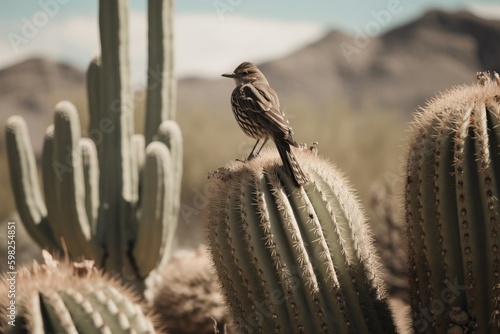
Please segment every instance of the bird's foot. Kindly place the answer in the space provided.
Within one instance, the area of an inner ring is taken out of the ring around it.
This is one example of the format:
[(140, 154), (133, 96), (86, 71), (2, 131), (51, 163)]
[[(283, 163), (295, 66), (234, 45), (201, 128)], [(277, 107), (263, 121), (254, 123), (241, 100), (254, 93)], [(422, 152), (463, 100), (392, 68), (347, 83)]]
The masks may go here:
[(240, 158), (234, 159), (239, 162), (245, 163), (252, 160), (260, 155), (258, 154), (253, 154), (249, 155), (246, 159), (238, 159)]
[(259, 155), (257, 154), (251, 154), (251, 156), (250, 154), (246, 160), (247, 161), (249, 161), (257, 157)]

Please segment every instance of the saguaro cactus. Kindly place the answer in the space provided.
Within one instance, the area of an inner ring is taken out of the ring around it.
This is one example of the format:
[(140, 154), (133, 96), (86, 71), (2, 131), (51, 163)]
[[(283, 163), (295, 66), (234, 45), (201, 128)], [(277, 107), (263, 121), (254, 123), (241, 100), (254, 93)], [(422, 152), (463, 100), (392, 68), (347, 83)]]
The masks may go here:
[[(80, 263), (60, 263), (45, 255), (46, 263), (41, 265), (34, 263), (31, 268), (19, 268), (17, 275), (13, 277), (14, 283), (10, 282), (8, 274), (2, 276), (0, 282), (0, 291), (4, 296), (0, 302), (0, 332), (6, 333), (155, 333), (152, 321), (143, 310), (138, 298), (122, 287), (117, 281), (105, 276), (94, 268), (91, 261)], [(9, 303), (11, 299), (7, 299), (10, 283), (19, 288), (15, 290), (15, 303), (13, 308)]]
[(38, 183), (34, 157), (25, 123), (19, 116), (13, 116), (7, 122), (7, 144), (12, 185), (18, 210), (27, 230), (42, 247), (60, 252), (67, 251), (72, 259), (85, 258), (95, 260), (98, 266), (136, 284), (136, 288), (142, 289), (144, 280), (153, 269), (169, 258), (176, 229), (180, 197), (180, 182), (182, 171), (182, 135), (177, 123), (173, 120), (174, 90), (172, 51), (172, 14), (173, 0), (150, 0), (149, 59), (147, 98), (149, 102), (146, 114), (146, 137), (133, 133), (133, 117), (128, 54), (128, 0), (100, 0), (99, 17), (102, 55), (90, 63), (87, 75), (89, 118), (88, 138), (82, 138), (77, 111), (70, 102), (61, 102), (56, 107), (54, 125), (47, 128), (42, 159), (42, 171), (45, 199), (44, 203)]
[(456, 88), (446, 93), (428, 104), (413, 122), (413, 132), (409, 141), (406, 170), (406, 186), (405, 199), (407, 229), (409, 244), (409, 269), (413, 326), (416, 333), (461, 333), (465, 332), (486, 333), (500, 333), (499, 310), (500, 256), (499, 252), (500, 192), (500, 91), (498, 74), (493, 83), (487, 74), (479, 75), (480, 84)]
[(297, 155), (302, 168), (308, 175), (310, 183), (302, 188), (297, 188), (290, 177), (283, 170), (277, 155), (268, 150), (257, 159), (245, 163), (235, 162), (211, 176), (214, 196), (209, 203), (207, 216), (209, 244), (216, 270), (239, 332), (250, 333), (392, 333), (396, 331), (387, 304), (378, 271), (378, 264), (364, 216), (344, 179), (330, 164), (311, 153), (301, 152)]

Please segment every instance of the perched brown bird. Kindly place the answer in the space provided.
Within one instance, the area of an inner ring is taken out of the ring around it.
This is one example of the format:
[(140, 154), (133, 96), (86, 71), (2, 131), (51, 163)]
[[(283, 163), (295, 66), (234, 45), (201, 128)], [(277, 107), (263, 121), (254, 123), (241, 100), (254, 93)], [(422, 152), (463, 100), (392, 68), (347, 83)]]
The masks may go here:
[(293, 132), (289, 122), (280, 107), (278, 96), (274, 90), (270, 87), (268, 82), (264, 75), (256, 66), (249, 62), (243, 62), (231, 73), (222, 74), (222, 76), (234, 79), (236, 84), (231, 96), (231, 104), (234, 115), (239, 125), (245, 134), (258, 140), (249, 155), (248, 160), (255, 158), (259, 153), (262, 148), (270, 138), (274, 141), (286, 170), (294, 179), (297, 186), (305, 185), (308, 181), (306, 176), (300, 167), (291, 149), (290, 145), (297, 147), (299, 146), (292, 137)]

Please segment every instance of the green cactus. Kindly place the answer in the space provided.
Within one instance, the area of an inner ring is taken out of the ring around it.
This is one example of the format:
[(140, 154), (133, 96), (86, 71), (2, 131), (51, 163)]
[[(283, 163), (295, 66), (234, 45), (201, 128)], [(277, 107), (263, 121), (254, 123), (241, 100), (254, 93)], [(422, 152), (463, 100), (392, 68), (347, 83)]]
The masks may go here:
[[(0, 292), (3, 296), (0, 301), (0, 332), (6, 333), (154, 333), (155, 329), (149, 317), (143, 310), (138, 298), (125, 288), (121, 286), (119, 282), (104, 275), (94, 268), (91, 261), (79, 263), (60, 263), (53, 260), (49, 255), (45, 254), (45, 264), (40, 265), (35, 262), (31, 268), (20, 268), (14, 277), (14, 281), (9, 281), (9, 274), (2, 275), (0, 282)], [(11, 282), (16, 286), (14, 308), (10, 303), (14, 298), (7, 298)]]
[(18, 210), (29, 233), (42, 247), (62, 254), (67, 252), (72, 259), (86, 258), (95, 260), (98, 266), (134, 284), (138, 291), (144, 290), (145, 279), (169, 259), (177, 224), (180, 201), (180, 188), (182, 173), (182, 135), (177, 123), (173, 120), (174, 92), (175, 83), (172, 74), (172, 15), (173, 0), (150, 0), (149, 62), (147, 98), (149, 102), (146, 118), (146, 136), (133, 133), (132, 96), (131, 92), (128, 55), (128, 0), (99, 1), (99, 18), (102, 55), (92, 61), (87, 72), (87, 84), (89, 112), (88, 138), (82, 138), (77, 110), (70, 102), (61, 102), (56, 106), (54, 125), (47, 128), (42, 159), (42, 169), (45, 203), (38, 182), (34, 156), (25, 122), (18, 116), (11, 117), (7, 122), (6, 136), (12, 185)]
[(327, 162), (308, 152), (297, 152), (297, 158), (310, 180), (308, 185), (298, 189), (283, 168), (278, 156), (271, 151), (266, 151), (257, 159), (243, 163), (236, 162), (214, 173), (211, 178), (214, 191), (207, 212), (209, 246), (226, 300), (231, 309), (236, 327), (242, 333), (392, 333), (396, 332), (378, 272), (378, 260), (375, 254), (365, 218), (351, 190), (338, 171)]
[(488, 74), (483, 73), (479, 75), (480, 84), (456, 88), (431, 101), (415, 119), (406, 159), (406, 179), (405, 202), (409, 257), (410, 296), (412, 311), (413, 327), (416, 333), (445, 333), (449, 331), (475, 333), (500, 333), (498, 300), (500, 296), (498, 288), (500, 281), (499, 227), (500, 199), (500, 97), (499, 77), (495, 75), (496, 82), (491, 81)]

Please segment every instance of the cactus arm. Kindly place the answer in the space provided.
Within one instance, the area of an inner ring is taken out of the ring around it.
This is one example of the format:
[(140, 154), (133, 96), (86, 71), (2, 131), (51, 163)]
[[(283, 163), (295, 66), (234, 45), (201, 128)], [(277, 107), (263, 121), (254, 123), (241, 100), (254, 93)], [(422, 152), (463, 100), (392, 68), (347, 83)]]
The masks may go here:
[(135, 165), (134, 169), (136, 172), (133, 179), (134, 184), (133, 188), (135, 192), (138, 192), (135, 196), (139, 199), (140, 193), (139, 191), (142, 173), (144, 167), (145, 159), (145, 149), (146, 149), (144, 136), (141, 134), (133, 134), (131, 142), (132, 156), (132, 160)]
[(101, 61), (100, 57), (96, 57), (91, 62), (87, 70), (86, 76), (88, 107), (89, 116), (88, 131), (88, 136), (94, 140), (97, 149), (100, 150), (103, 137), (103, 132), (100, 124), (101, 120), (100, 114), (101, 110), (101, 82), (102, 80), (100, 76), (101, 66)]
[(85, 206), (88, 220), (91, 227), (91, 234), (96, 236), (97, 230), (97, 218), (99, 203), (99, 191), (98, 187), (99, 181), (99, 169), (96, 146), (92, 140), (88, 138), (82, 138), (78, 141), (82, 159), (83, 174), (85, 193)]
[(99, 1), (99, 22), (101, 42), (101, 51), (100, 86), (101, 90), (100, 101), (101, 108), (100, 119), (109, 121), (113, 130), (103, 134), (102, 153), (107, 156), (100, 156), (101, 192), (99, 196), (102, 204), (100, 208), (98, 224), (103, 226), (105, 240), (100, 241), (106, 245), (106, 261), (104, 265), (107, 271), (121, 273), (125, 276), (133, 275), (132, 269), (126, 255), (129, 249), (133, 222), (131, 218), (134, 214), (137, 199), (133, 179), (135, 165), (132, 161), (130, 144), (133, 130), (132, 101), (129, 67), (129, 30), (128, 23), (129, 1), (125, 0), (112, 0), (108, 1)]
[(141, 177), (144, 166), (145, 160), (145, 139), (143, 135), (139, 134), (134, 134), (132, 138), (132, 147), (134, 154), (133, 160), (137, 163), (137, 167), (139, 178), (139, 183), (140, 181)]
[(56, 236), (55, 240), (60, 250), (64, 250), (65, 246), (61, 235), (58, 235), (56, 230), (54, 229), (53, 222), (58, 220), (60, 221), (64, 221), (64, 216), (60, 210), (57, 201), (57, 188), (60, 184), (55, 173), (60, 173), (64, 171), (68, 171), (68, 166), (61, 166), (54, 161), (54, 125), (52, 124), (47, 129), (45, 135), (42, 154), (42, 167), (41, 165), (43, 183), (44, 195), (47, 200), (48, 219), (52, 233)]
[(173, 72), (173, 0), (148, 0), (148, 69), (147, 78), (148, 90), (146, 104), (146, 111), (145, 134), (146, 144), (150, 143), (157, 132), (158, 127), (163, 121), (175, 118), (175, 101), (174, 88), (175, 82)]
[(177, 228), (180, 205), (180, 198), (182, 175), (182, 161), (183, 143), (181, 130), (176, 122), (171, 120), (166, 120), (160, 125), (156, 139), (157, 140), (163, 143), (168, 147), (171, 158), (172, 170), (171, 169), (172, 176), (171, 180), (172, 182), (167, 185), (169, 193), (171, 206), (167, 229), (168, 229), (168, 239), (165, 241), (168, 248), (164, 253), (160, 267), (166, 264), (170, 258), (171, 253), (170, 248), (172, 246)]
[(43, 247), (53, 249), (57, 249), (57, 243), (54, 238), (47, 220), (47, 209), (43, 201), (38, 181), (35, 159), (25, 121), (19, 116), (12, 116), (7, 120), (6, 133), (6, 142), (11, 183), (17, 209), (26, 229), (33, 239)]
[(94, 242), (85, 206), (85, 189), (83, 168), (79, 143), (80, 137), (80, 126), (76, 109), (70, 102), (64, 101), (57, 104), (54, 119), (54, 162), (65, 168), (56, 173), (56, 198), (50, 200), (57, 200), (58, 209), (62, 216), (50, 223), (54, 231), (63, 238), (69, 253), (73, 256), (84, 256), (90, 259), (101, 259), (100, 249)]
[(136, 238), (136, 243), (133, 249), (133, 255), (134, 261), (138, 269), (140, 277), (146, 277), (151, 270), (157, 265), (160, 258), (165, 250), (165, 240), (169, 238), (167, 227), (172, 208), (170, 194), (167, 186), (172, 183), (172, 164), (170, 154), (167, 147), (163, 144), (159, 142), (152, 142), (146, 149), (146, 160), (143, 174), (142, 191), (142, 200), (141, 215)]

